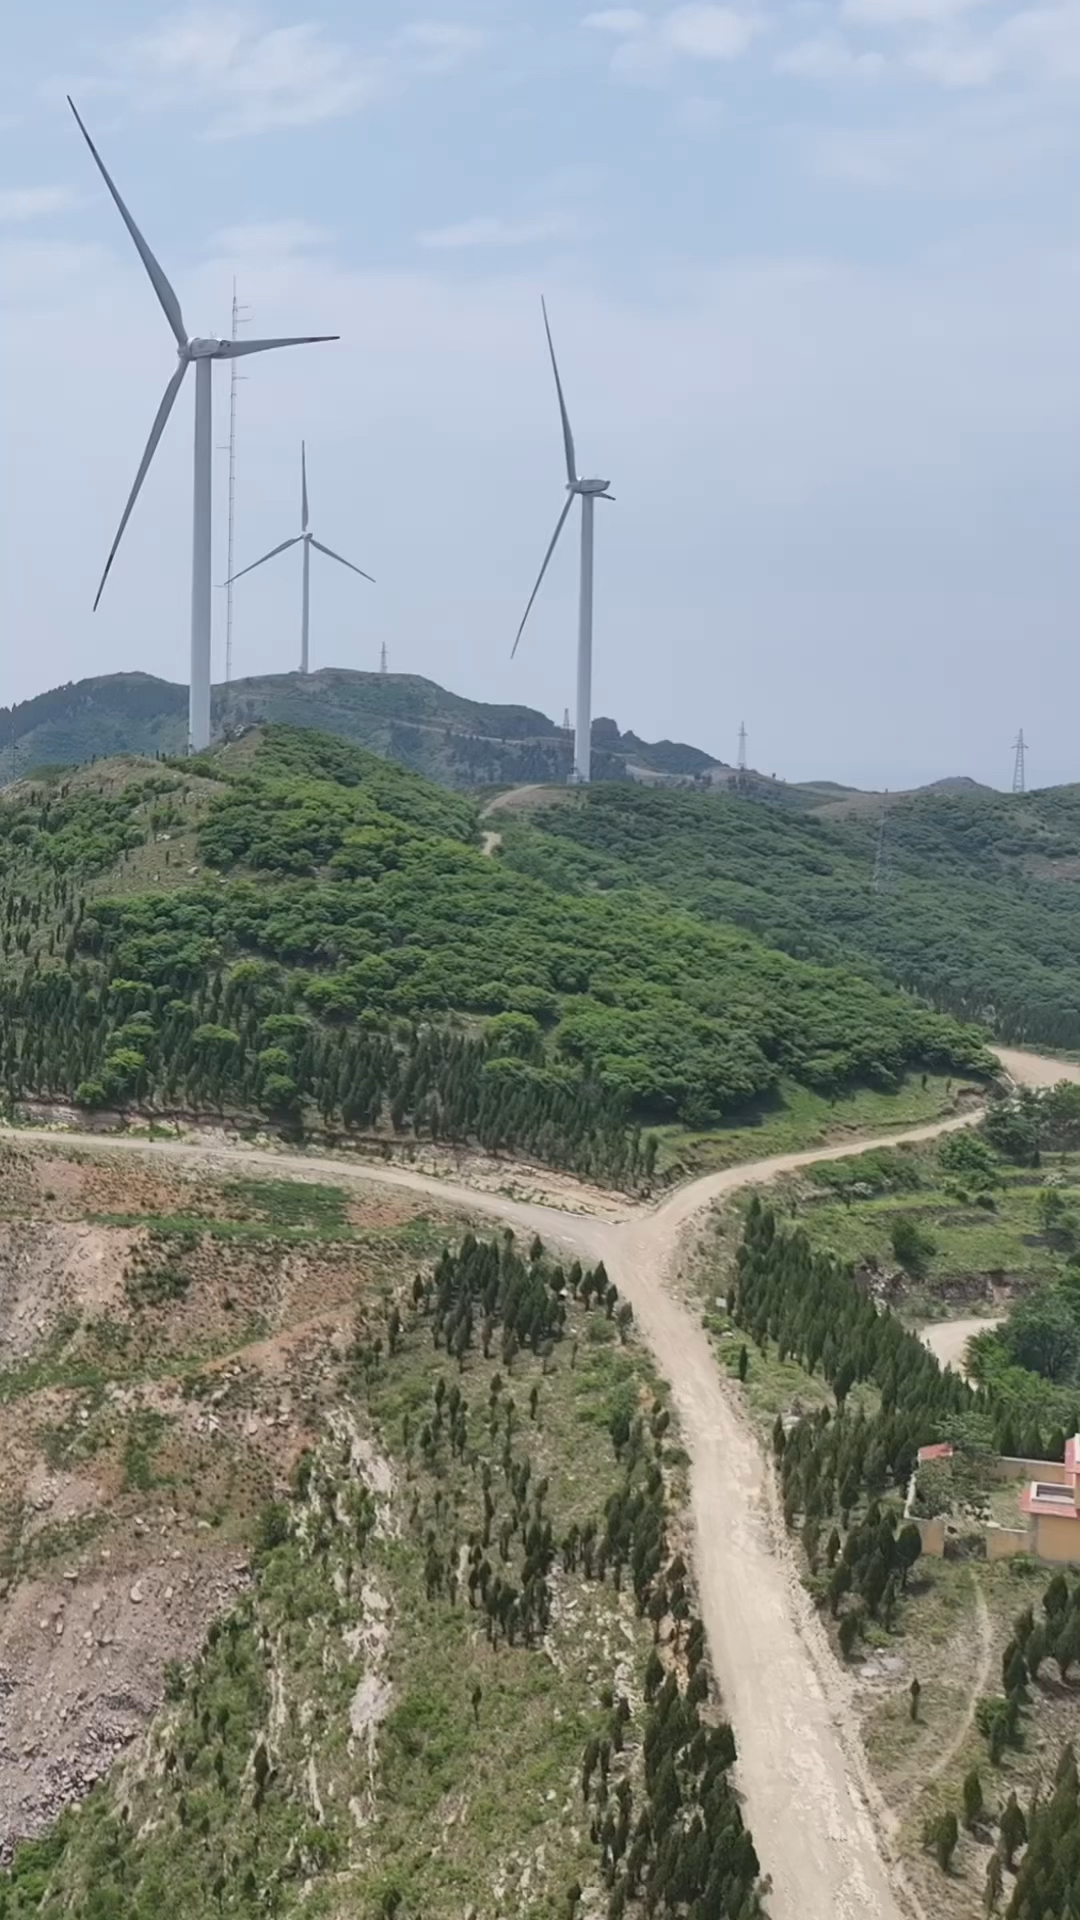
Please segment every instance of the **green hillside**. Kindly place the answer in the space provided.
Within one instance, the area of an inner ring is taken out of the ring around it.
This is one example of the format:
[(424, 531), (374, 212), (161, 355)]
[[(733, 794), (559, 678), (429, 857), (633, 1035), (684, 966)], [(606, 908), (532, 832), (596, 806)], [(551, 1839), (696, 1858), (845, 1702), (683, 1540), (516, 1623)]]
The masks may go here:
[(632, 1184), (653, 1166), (645, 1129), (674, 1122), (699, 1130), (761, 1112), (787, 1082), (833, 1095), (857, 1084), (894, 1090), (909, 1070), (988, 1070), (979, 1040), (952, 1020), (846, 967), (809, 965), (652, 894), (646, 901), (568, 884), (566, 841), (529, 829), (528, 844), (559, 868), (555, 882), (482, 855), (475, 805), (407, 771), (326, 736), (276, 725), (190, 763), (112, 762), (9, 789), (0, 812), (0, 1062), (9, 1097), (74, 1095), (83, 1106), (131, 1103), (269, 1114), (283, 1125), (345, 1132), (382, 1127), (523, 1150), (590, 1175)]
[[(492, 705), (464, 699), (419, 676), (326, 669), (306, 677), (296, 674), (250, 678), (213, 689), (213, 723), (216, 734), (233, 734), (253, 725), (280, 722), (331, 733), (452, 787), (565, 782), (572, 767), (572, 736), (541, 713), (528, 707)], [(10, 779), (40, 766), (78, 764), (120, 753), (175, 754), (185, 751), (187, 735), (187, 689), (143, 673), (97, 677), (57, 688), (0, 713), (0, 778)], [(597, 719), (593, 727), (595, 780), (623, 780), (631, 768), (660, 775), (696, 776), (713, 764), (708, 753), (674, 742), (647, 743), (633, 733), (621, 734), (614, 720)]]
[(618, 895), (645, 887), (714, 924), (738, 925), (802, 960), (848, 967), (918, 992), (959, 1018), (985, 1024), (1002, 1039), (1080, 1049), (1080, 787), (1063, 787), (1021, 797), (950, 782), (949, 787), (896, 799), (886, 817), (881, 885), (874, 886), (882, 807), (845, 799), (818, 816), (791, 812), (747, 798), (685, 791), (597, 790), (507, 826), (503, 857), (514, 869), (567, 892)]
[[(382, 1272), (347, 1225), (290, 1242), (293, 1263), (330, 1276), (335, 1255), (353, 1271), (352, 1338), (344, 1355), (318, 1320), (290, 1383), (300, 1401), (285, 1486), (252, 1442), (279, 1422), (280, 1372), (262, 1375), (242, 1347), (223, 1374), (201, 1368), (182, 1345), (188, 1287), (240, 1333), (228, 1285), (255, 1281), (269, 1295), (281, 1248), (254, 1236), (233, 1192), (230, 1213), (166, 1236), (172, 1285), (138, 1301), (99, 1343), (98, 1389), (75, 1420), (56, 1426), (57, 1400), (12, 1380), (27, 1425), (43, 1419), (53, 1458), (102, 1476), (118, 1453), (127, 1470), (92, 1539), (69, 1526), (34, 1565), (38, 1610), (43, 1579), (77, 1563), (79, 1594), (109, 1557), (126, 1563), (120, 1591), (158, 1601), (163, 1645), (176, 1645), (159, 1535), (184, 1541), (166, 1566), (177, 1585), (208, 1578), (214, 1552), (251, 1567), (209, 1626), (195, 1659), (168, 1658), (154, 1721), (89, 1793), (35, 1832), (0, 1837), (0, 1912), (6, 1920), (204, 1920), (300, 1915), (332, 1920), (562, 1919), (642, 1911), (677, 1920), (690, 1908), (762, 1920), (757, 1857), (732, 1778), (737, 1745), (716, 1693), (678, 1539), (686, 1483), (668, 1394), (633, 1335), (632, 1317), (602, 1269), (565, 1272), (505, 1237), (453, 1242), (416, 1274), (384, 1247)], [(123, 1680), (86, 1653), (77, 1680), (123, 1701)], [(342, 1199), (334, 1190), (273, 1183), (253, 1193), (279, 1209), (285, 1196)], [(59, 1331), (36, 1361), (42, 1386), (71, 1332)], [(217, 1245), (192, 1284), (193, 1247), (209, 1223)], [(196, 1421), (214, 1406), (212, 1448), (200, 1450)]]

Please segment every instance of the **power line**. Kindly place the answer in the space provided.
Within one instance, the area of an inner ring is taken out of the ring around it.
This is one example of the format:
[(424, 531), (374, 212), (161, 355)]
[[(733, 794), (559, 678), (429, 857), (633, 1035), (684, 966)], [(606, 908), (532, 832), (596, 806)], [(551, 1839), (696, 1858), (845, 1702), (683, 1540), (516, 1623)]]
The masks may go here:
[(1014, 765), (1012, 785), (1013, 792), (1017, 794), (1024, 794), (1026, 790), (1026, 746), (1024, 733), (1021, 727), (1014, 745)]

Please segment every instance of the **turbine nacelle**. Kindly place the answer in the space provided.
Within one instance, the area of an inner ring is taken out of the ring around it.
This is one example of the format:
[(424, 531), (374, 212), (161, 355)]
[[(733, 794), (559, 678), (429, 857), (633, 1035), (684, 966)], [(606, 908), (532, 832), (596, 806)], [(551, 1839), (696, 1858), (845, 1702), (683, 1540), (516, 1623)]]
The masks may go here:
[(185, 347), (180, 350), (180, 357), (186, 360), (219, 357), (222, 344), (220, 340), (212, 338), (196, 338), (188, 341)]
[(568, 484), (568, 491), (585, 496), (598, 497), (607, 495), (611, 484), (609, 480), (594, 479), (580, 479)]

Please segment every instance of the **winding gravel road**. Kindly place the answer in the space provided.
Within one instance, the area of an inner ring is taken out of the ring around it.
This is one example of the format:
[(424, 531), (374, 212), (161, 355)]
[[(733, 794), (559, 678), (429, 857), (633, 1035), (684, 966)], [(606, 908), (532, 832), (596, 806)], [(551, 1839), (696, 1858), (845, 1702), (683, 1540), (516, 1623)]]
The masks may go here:
[[(781, 1156), (708, 1175), (677, 1190), (652, 1209), (629, 1205), (622, 1220), (554, 1209), (395, 1168), (240, 1147), (67, 1134), (60, 1138), (96, 1152), (154, 1157), (229, 1172), (239, 1167), (325, 1183), (394, 1185), (501, 1221), (594, 1263), (602, 1258), (672, 1388), (689, 1457), (696, 1571), (711, 1657), (739, 1747), (738, 1777), (763, 1870), (773, 1882), (768, 1905), (772, 1920), (894, 1920), (917, 1911), (885, 1842), (844, 1680), (795, 1571), (775, 1508), (772, 1471), (722, 1381), (699, 1317), (680, 1299), (676, 1285), (683, 1237), (711, 1202), (808, 1165), (888, 1142), (926, 1140), (974, 1121), (975, 1112), (898, 1134)], [(1016, 1081), (1043, 1086), (1064, 1077), (1080, 1080), (1080, 1068), (1009, 1050), (999, 1056)]]

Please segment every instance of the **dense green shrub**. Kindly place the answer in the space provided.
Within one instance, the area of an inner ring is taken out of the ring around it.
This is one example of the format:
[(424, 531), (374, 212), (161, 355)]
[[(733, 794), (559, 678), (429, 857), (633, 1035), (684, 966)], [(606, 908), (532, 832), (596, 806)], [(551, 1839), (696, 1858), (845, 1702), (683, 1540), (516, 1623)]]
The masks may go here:
[[(163, 798), (146, 780), (110, 799), (78, 794), (9, 810), (6, 854), (24, 885), (32, 862), (37, 892), (0, 894), (0, 1022), (7, 1093), (81, 1094), (95, 1106), (135, 1099), (159, 1105), (264, 1111), (297, 1128), (317, 1114), (332, 1128), (387, 1126), (528, 1152), (603, 1179), (632, 1182), (648, 1164), (636, 1130), (670, 1120), (701, 1128), (769, 1104), (784, 1076), (830, 1090), (858, 1081), (889, 1085), (908, 1064), (955, 1068), (982, 1058), (977, 1039), (915, 1001), (837, 967), (810, 966), (664, 904), (568, 894), (481, 856), (471, 803), (339, 741), (277, 726), (240, 762), (212, 757), (184, 771), (200, 810), (199, 849), (214, 875), (197, 870), (169, 889), (85, 899), (79, 890), (110, 848), (149, 832)], [(28, 831), (27, 851), (11, 841), (19, 823)]]

